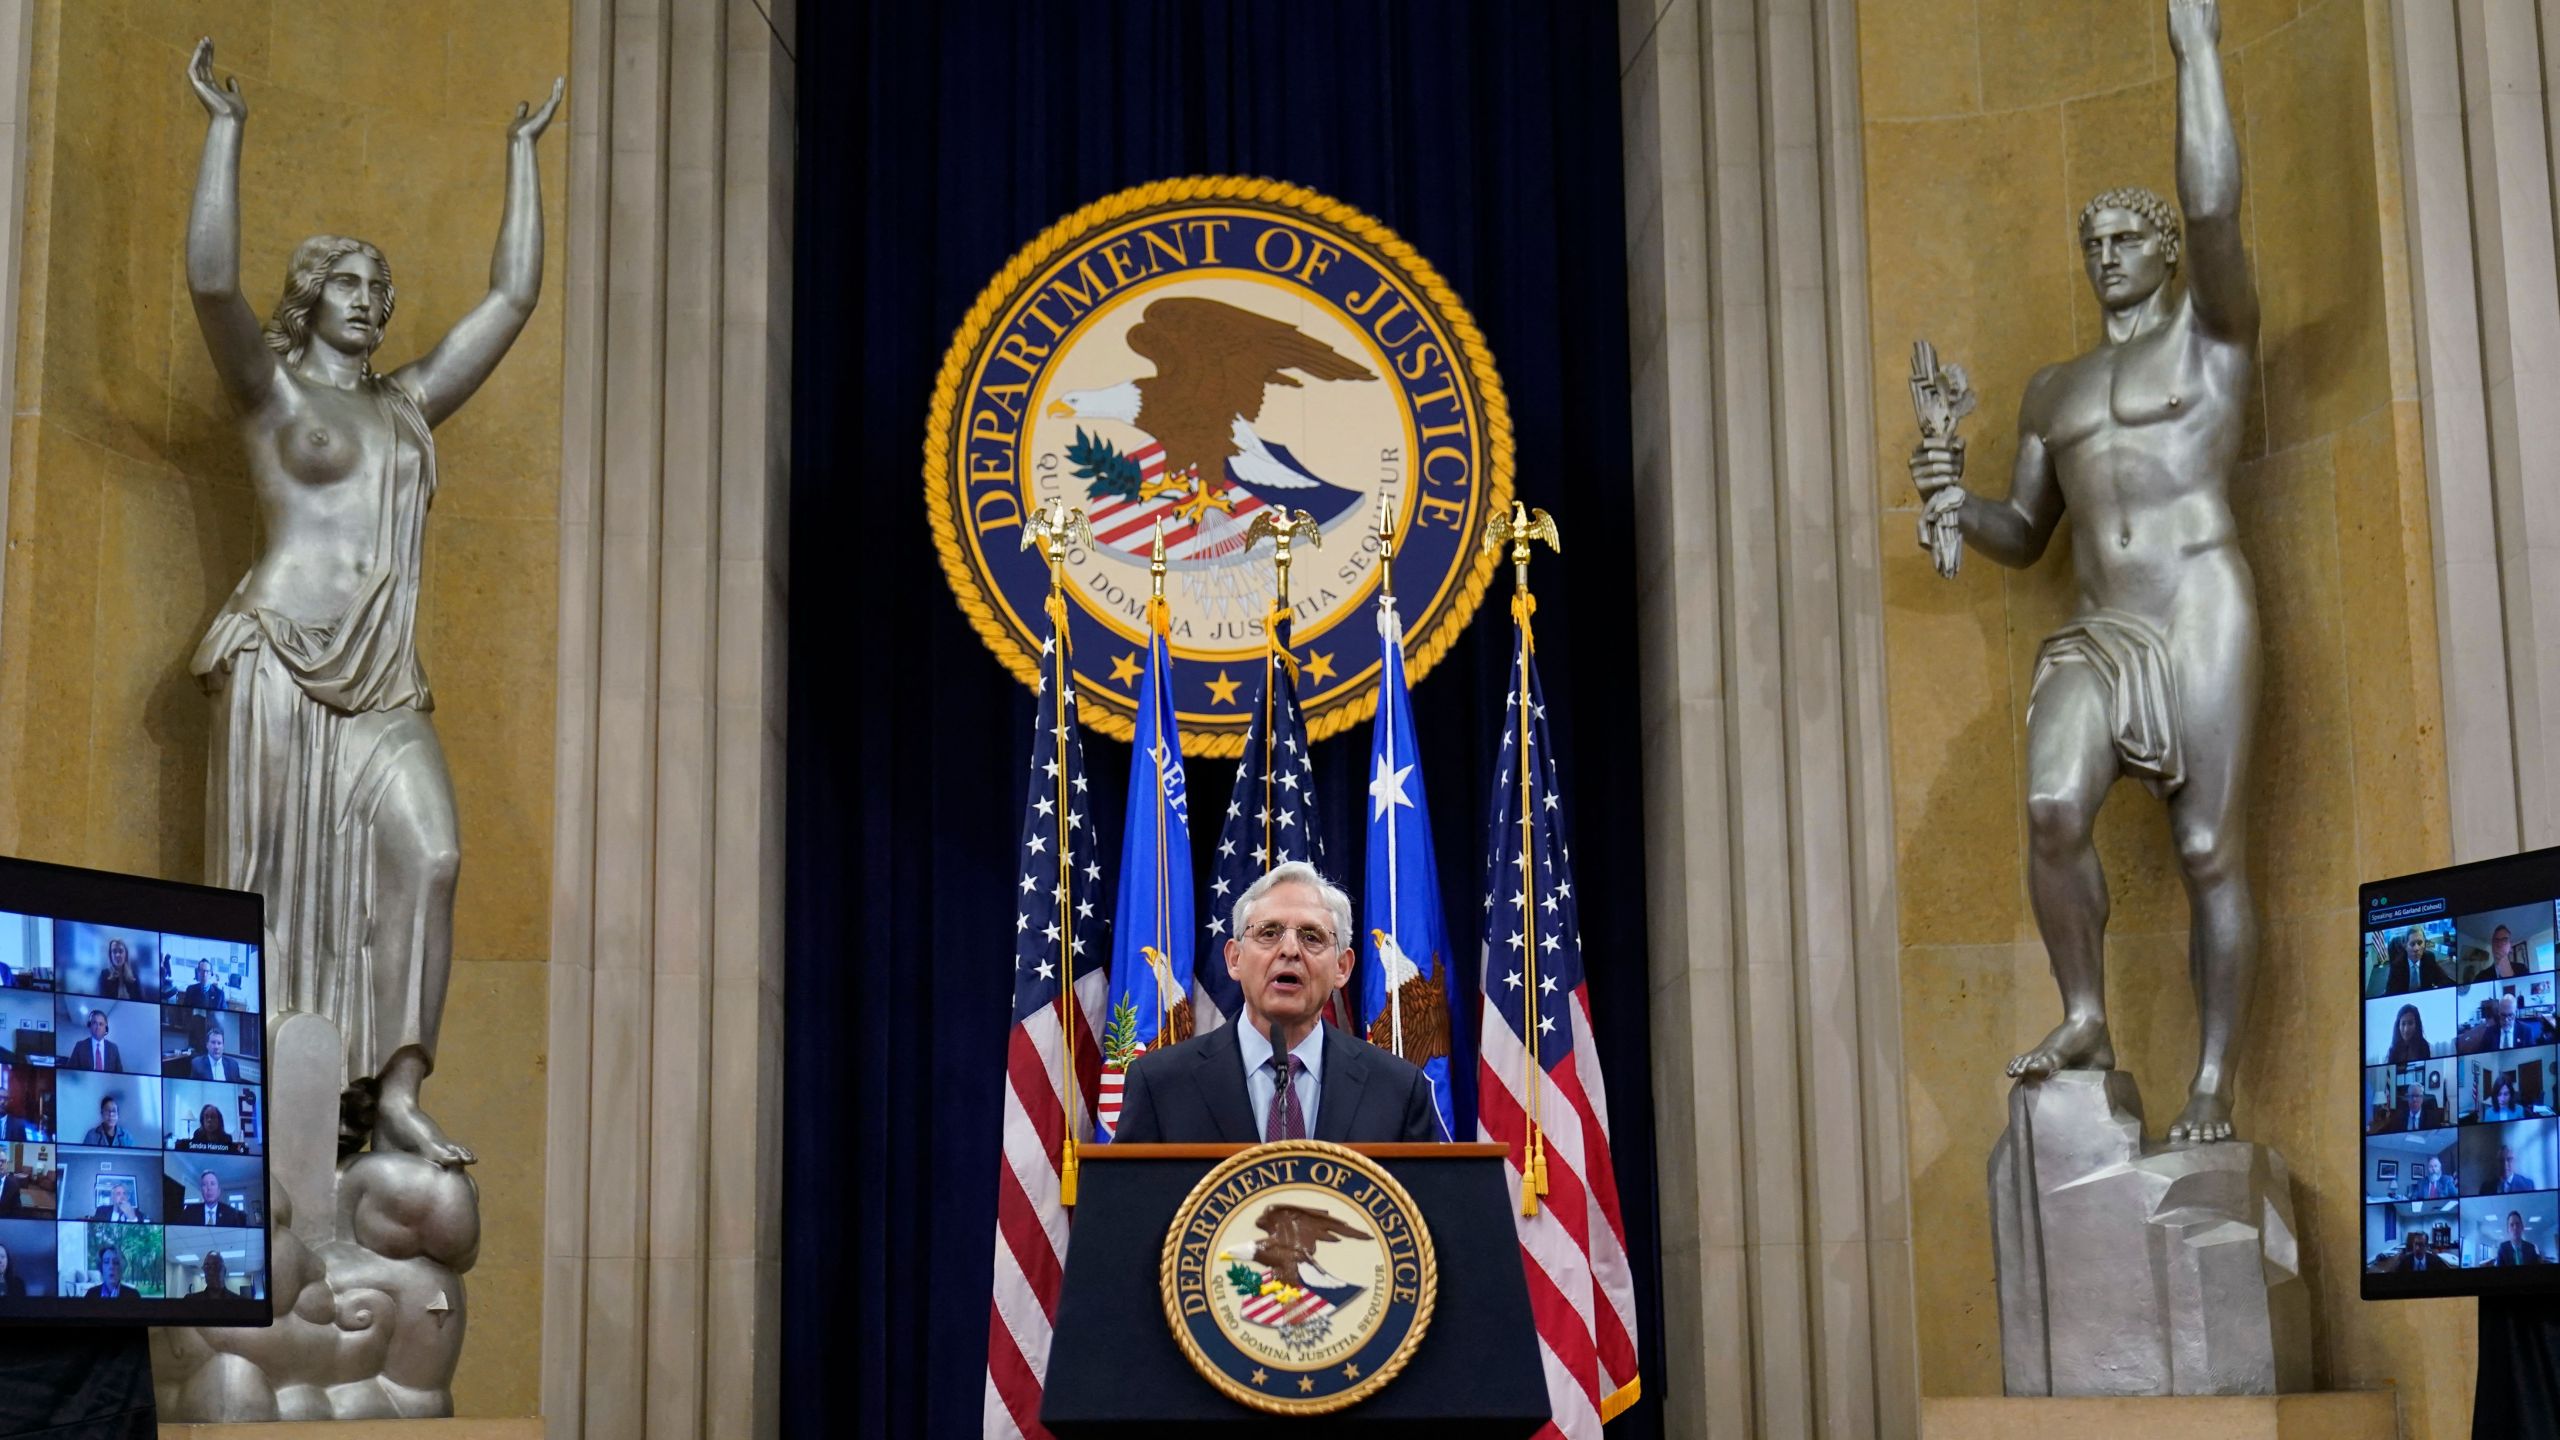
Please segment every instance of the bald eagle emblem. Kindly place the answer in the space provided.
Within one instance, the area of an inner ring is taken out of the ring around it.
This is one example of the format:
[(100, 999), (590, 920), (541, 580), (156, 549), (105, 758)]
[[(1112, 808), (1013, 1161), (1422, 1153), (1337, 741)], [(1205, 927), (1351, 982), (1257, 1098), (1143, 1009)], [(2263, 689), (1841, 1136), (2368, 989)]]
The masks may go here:
[(1326, 1241), (1371, 1240), (1375, 1237), (1319, 1208), (1303, 1204), (1275, 1203), (1264, 1207), (1252, 1223), (1263, 1235), (1246, 1258), (1222, 1251), (1228, 1263), (1225, 1280), (1238, 1293), (1240, 1316), (1249, 1323), (1270, 1328), (1284, 1347), (1302, 1352), (1320, 1345), (1330, 1333), (1332, 1316), (1365, 1288), (1328, 1273), (1316, 1260), (1316, 1247)]
[[(1377, 382), (1376, 372), (1290, 323), (1211, 298), (1174, 295), (1149, 302), (1124, 343), (1154, 370), (1105, 386), (1066, 391), (1050, 404), (1049, 417), (1079, 422), (1067, 453), (1075, 478), (1085, 482), (1084, 502), (1101, 541), (1133, 556), (1145, 554), (1157, 520), (1167, 521), (1168, 557), (1176, 561), (1216, 562), (1241, 556), (1252, 513), (1273, 506), (1308, 509), (1326, 526), (1361, 512), (1362, 492), (1327, 481), (1284, 445), (1255, 429), (1272, 389), (1303, 389), (1309, 382)], [(1087, 420), (1116, 422), (1139, 433), (1124, 450)]]

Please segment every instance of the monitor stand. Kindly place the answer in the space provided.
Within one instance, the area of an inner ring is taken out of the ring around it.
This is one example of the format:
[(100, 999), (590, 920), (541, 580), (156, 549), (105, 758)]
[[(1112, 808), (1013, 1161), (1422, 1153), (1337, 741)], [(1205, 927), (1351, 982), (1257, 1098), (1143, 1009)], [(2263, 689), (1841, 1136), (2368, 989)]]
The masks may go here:
[(48, 1440), (156, 1440), (157, 1415), (144, 1327), (64, 1327), (30, 1325), (0, 1330), (0, 1440), (39, 1435)]
[(2472, 1435), (2478, 1438), (2560, 1434), (2560, 1300), (2547, 1296), (2484, 1296), (2479, 1299), (2478, 1363)]

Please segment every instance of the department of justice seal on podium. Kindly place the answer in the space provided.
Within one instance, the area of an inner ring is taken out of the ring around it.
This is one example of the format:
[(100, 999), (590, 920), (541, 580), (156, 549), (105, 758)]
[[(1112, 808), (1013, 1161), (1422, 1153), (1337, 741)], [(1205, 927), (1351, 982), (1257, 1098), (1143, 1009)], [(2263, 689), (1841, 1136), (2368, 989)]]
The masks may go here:
[(1196, 1369), (1224, 1394), (1255, 1408), (1283, 1414), (1323, 1414), (1356, 1404), (1389, 1383), (1408, 1361), (1427, 1330), (1437, 1294), (1436, 1257), (1420, 1209), (1384, 1167), (1341, 1144), (1288, 1140), (1254, 1147), (1218, 1165), (1194, 1188), (1175, 1214), (1163, 1252), (1160, 1276), (1165, 1311), (1179, 1346)]
[(1289, 643), (1310, 738), (1331, 736), (1373, 715), (1382, 660), (1375, 613), (1381, 508), (1393, 518), (1395, 571), (1410, 678), (1424, 677), (1475, 613), (1495, 564), (1477, 543), (1488, 518), (1509, 508), (1514, 460), (1508, 407), (1484, 336), (1450, 286), (1405, 239), (1353, 206), (1303, 187), (1264, 178), (1197, 176), (1163, 180), (1100, 198), (1046, 229), (994, 276), (955, 330), (930, 403), (923, 456), (927, 514), (941, 564), (972, 627), (1023, 684), (1040, 682), (1041, 615), (1051, 580), (1045, 556), (1021, 545), (1025, 516), (1058, 503), (1085, 512), (1092, 534), (1064, 555), (1074, 676), (1083, 720), (1113, 739), (1130, 740), (1148, 637), (1151, 545), (1161, 531), (1167, 556), (1172, 695), (1186, 754), (1239, 756), (1276, 596), (1270, 547), (1248, 537), (1256, 513), (1311, 516), (1318, 536), (1298, 552), (1289, 602)]

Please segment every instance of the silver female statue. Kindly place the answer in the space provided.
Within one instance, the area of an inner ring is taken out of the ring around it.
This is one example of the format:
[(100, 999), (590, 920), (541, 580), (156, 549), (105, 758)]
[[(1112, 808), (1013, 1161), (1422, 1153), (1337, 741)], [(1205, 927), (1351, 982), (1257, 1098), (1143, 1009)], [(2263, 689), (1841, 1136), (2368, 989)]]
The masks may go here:
[[(2251, 568), (2238, 547), (2228, 491), (2244, 428), (2259, 310), (2240, 228), (2241, 166), (2216, 51), (2220, 27), (2216, 0), (2168, 0), (2167, 23), (2178, 74), (2177, 183), (2187, 225), (2151, 191), (2114, 189), (2093, 199), (2081, 218), (2083, 261), (2104, 313), (2105, 340), (2089, 353), (2038, 372), (2022, 399), (2018, 456), (2009, 497), (1989, 501), (1962, 488), (1962, 447), (1923, 443), (1910, 464), (1932, 520), (1954, 514), (1964, 540), (1996, 563), (2023, 568), (2040, 558), (2066, 508), (2078, 518), (2073, 562), (2080, 596), (2072, 619), (2045, 641), (2037, 661), (2027, 721), (2032, 906), (2064, 1001), (2065, 1018), (2040, 1044), (2009, 1062), (2010, 1075), (2034, 1079), (2064, 1068), (2113, 1069), (2101, 960), (2110, 900), (2091, 832), (2102, 801), (2119, 776), (2134, 776), (2167, 803), (2191, 906), (2190, 971), (2202, 1022), (2200, 1054), (2187, 1105), (2168, 1133), (2172, 1143), (2229, 1139), (2234, 1053), (2249, 996), (2258, 929), (2246, 871), (2246, 795), (2259, 683), (2258, 621)], [(2186, 286), (2170, 285), (2184, 255)]]
[(217, 702), (208, 790), (208, 870), (213, 883), (258, 891), (267, 899), (266, 977), (277, 1008), (320, 1013), (340, 1027), (359, 1116), (369, 1107), (373, 1144), (453, 1167), (475, 1159), (420, 1108), (419, 1088), (433, 1066), (450, 965), (458, 841), (452, 793), (414, 640), (425, 519), (437, 482), (432, 427), (456, 411), (489, 377), (531, 316), (539, 292), (543, 239), (535, 145), (560, 105), (561, 85), (537, 112), (520, 105), (509, 129), (507, 190), (488, 294), (424, 356), (384, 376), (371, 364), (395, 305), (390, 271), (379, 249), (358, 239), (316, 235), (293, 252), (282, 297), (263, 328), (239, 289), (237, 171), (247, 107), (236, 82), (215, 84), (209, 38), (194, 50), (188, 77), (210, 116), (187, 236), (188, 287), (215, 368), (235, 404), (257, 498), (263, 546), (195, 653), (192, 668)]

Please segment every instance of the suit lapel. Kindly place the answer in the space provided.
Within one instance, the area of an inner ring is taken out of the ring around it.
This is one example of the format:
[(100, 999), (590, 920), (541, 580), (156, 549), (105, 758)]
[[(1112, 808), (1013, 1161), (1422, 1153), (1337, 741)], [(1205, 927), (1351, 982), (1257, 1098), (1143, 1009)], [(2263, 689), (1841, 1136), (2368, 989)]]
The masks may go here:
[(1347, 1143), (1369, 1069), (1360, 1050), (1342, 1029), (1327, 1025), (1323, 1082), (1313, 1132), (1315, 1139)]
[(1200, 1048), (1197, 1063), (1208, 1071), (1201, 1079), (1199, 1091), (1205, 1097), (1218, 1138), (1226, 1143), (1251, 1144), (1260, 1140), (1259, 1128), (1252, 1115), (1235, 1026), (1230, 1024), (1210, 1033)]

